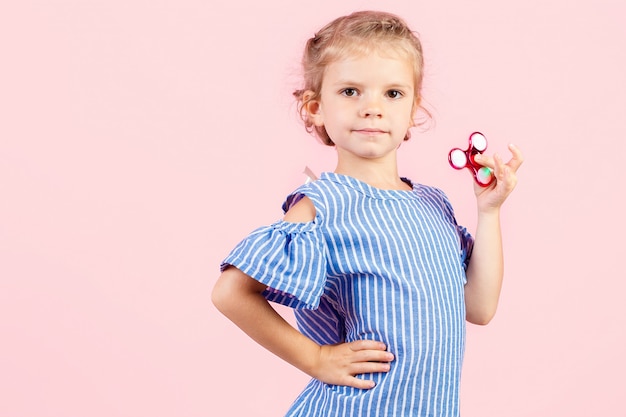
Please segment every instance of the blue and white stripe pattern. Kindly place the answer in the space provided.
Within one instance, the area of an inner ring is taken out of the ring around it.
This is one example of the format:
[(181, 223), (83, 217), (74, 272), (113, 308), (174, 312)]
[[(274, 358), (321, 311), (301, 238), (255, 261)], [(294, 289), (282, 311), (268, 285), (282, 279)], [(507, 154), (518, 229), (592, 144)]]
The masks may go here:
[(457, 225), (451, 206), (443, 192), (435, 188), (414, 184), (412, 191), (381, 190), (348, 176), (324, 172), (319, 180), (303, 185), (290, 196), (284, 206), (285, 211), (304, 195), (311, 199), (316, 209), (316, 217), (311, 223), (289, 223), (282, 221), (258, 229), (241, 242), (223, 262), (222, 269), (231, 264), (269, 287), (265, 294), (269, 300), (294, 307), (299, 329), (319, 344), (328, 344), (366, 339), (383, 341), (395, 356), (388, 373), (361, 375), (376, 382), (374, 389), (366, 390), (325, 384), (313, 378), (293, 404), (286, 416), (334, 417), (361, 416), (410, 417), (459, 415), (459, 386), (465, 339), (465, 313), (464, 298), (465, 270), (474, 241), (465, 229)]

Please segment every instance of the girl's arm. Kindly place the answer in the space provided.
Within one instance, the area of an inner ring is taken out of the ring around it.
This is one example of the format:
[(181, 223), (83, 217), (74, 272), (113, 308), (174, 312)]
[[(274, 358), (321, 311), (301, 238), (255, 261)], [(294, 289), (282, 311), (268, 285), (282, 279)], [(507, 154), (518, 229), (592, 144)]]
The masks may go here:
[[(238, 269), (232, 266), (223, 271), (212, 292), (212, 301), (219, 310), (259, 344), (302, 371), (317, 379), (330, 384), (350, 386), (362, 389), (368, 389), (374, 386), (373, 381), (356, 378), (355, 375), (367, 373), (387, 372), (394, 357), (387, 351), (384, 343), (375, 341), (364, 340), (334, 345), (319, 345), (298, 331), (281, 317), (272, 307), (262, 294), (266, 286), (255, 280)], [(298, 218), (297, 212), (311, 213), (312, 202), (305, 198), (296, 204), (290, 211), (289, 219)]]
[(505, 165), (501, 158), (496, 155), (492, 158), (481, 155), (476, 155), (476, 161), (493, 169), (496, 180), (495, 184), (486, 188), (475, 185), (478, 208), (478, 219), (474, 245), (469, 265), (467, 271), (467, 283), (465, 287), (466, 313), (466, 319), (471, 323), (483, 325), (489, 323), (495, 314), (497, 308), (503, 277), (503, 253), (500, 220), (500, 207), (513, 190), (517, 182), (516, 172), (523, 160), (520, 150), (512, 145), (508, 145), (514, 157)]
[(266, 287), (234, 267), (230, 267), (223, 272), (213, 290), (212, 299), (217, 308), (255, 341), (284, 360), (313, 377), (330, 384), (345, 385), (363, 389), (373, 388), (373, 381), (358, 379), (355, 375), (364, 373), (387, 372), (394, 355), (385, 351), (386, 347), (383, 343), (365, 340), (335, 345), (319, 345), (295, 329), (276, 312), (262, 294)]

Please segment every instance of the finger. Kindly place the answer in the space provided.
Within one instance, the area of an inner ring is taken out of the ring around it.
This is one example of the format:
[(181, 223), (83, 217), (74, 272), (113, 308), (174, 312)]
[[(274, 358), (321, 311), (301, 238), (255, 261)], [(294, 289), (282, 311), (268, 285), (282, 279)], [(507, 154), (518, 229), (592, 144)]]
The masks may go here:
[(518, 147), (513, 144), (509, 144), (508, 148), (514, 156), (511, 159), (507, 164), (514, 172), (520, 167), (523, 162), (524, 159), (521, 151)]
[(393, 354), (389, 352), (384, 351), (366, 350), (356, 352), (353, 359), (355, 363), (374, 362), (392, 362), (395, 358)]
[(378, 341), (364, 340), (360, 340), (347, 344), (354, 353), (355, 351), (354, 362), (366, 362), (370, 361), (381, 362), (389, 362), (394, 360), (394, 355), (386, 350), (387, 346), (383, 343)]
[(352, 375), (364, 374), (373, 373), (385, 373), (390, 371), (391, 367), (390, 363), (370, 362), (361, 362), (350, 365), (349, 372)]
[(474, 155), (474, 161), (480, 165), (488, 167), (493, 169), (495, 165), (495, 163), (494, 158), (483, 154), (478, 154)]
[(350, 348), (354, 351), (371, 350), (385, 351), (387, 349), (386, 345), (382, 342), (369, 340), (358, 340), (348, 344)]
[(374, 381), (370, 380), (365, 380), (354, 377), (349, 377), (343, 385), (350, 386), (355, 388), (367, 390), (372, 388), (376, 385)]
[(496, 186), (500, 188), (507, 195), (515, 188), (517, 181), (515, 172), (509, 165), (504, 163), (502, 159), (497, 155), (495, 155), (496, 164), (496, 168), (494, 170), (494, 174), (496, 177)]
[(507, 173), (507, 167), (500, 156), (498, 154), (494, 154), (494, 173), (497, 179), (501, 181), (504, 179)]

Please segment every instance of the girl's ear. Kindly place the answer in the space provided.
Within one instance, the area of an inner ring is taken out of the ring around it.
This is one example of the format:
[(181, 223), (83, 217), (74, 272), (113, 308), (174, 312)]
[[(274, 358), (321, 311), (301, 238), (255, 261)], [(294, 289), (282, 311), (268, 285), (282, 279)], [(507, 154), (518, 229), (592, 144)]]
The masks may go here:
[(411, 112), (411, 122), (410, 126), (413, 127), (415, 126), (415, 119), (417, 112), (420, 107), (421, 99), (421, 97), (419, 97), (414, 100), (414, 101)]
[(307, 116), (313, 125), (318, 126), (324, 126), (323, 121), (321, 105), (320, 101), (316, 98), (319, 96), (310, 90), (306, 90), (303, 94), (302, 98)]

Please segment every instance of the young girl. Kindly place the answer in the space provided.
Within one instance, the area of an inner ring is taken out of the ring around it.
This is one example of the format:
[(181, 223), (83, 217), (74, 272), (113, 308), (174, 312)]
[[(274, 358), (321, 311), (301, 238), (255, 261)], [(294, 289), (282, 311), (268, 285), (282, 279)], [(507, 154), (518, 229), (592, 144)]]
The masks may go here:
[[(458, 416), (460, 377), (465, 338), (465, 321), (486, 325), (495, 314), (502, 282), (503, 268), (499, 214), (501, 205), (513, 189), (522, 157), (518, 149), (511, 145), (512, 159), (506, 164), (498, 157), (479, 156), (476, 161), (493, 169), (496, 181), (487, 188), (474, 186), (478, 208), (478, 221), (474, 240), (465, 229), (457, 225), (450, 203), (442, 191), (399, 177), (396, 154), (401, 142), (409, 138), (409, 129), (420, 106), (423, 62), (420, 42), (400, 17), (380, 12), (358, 12), (332, 21), (307, 42), (303, 58), (304, 88), (296, 92), (304, 122), (325, 144), (336, 147), (337, 163), (334, 173), (323, 173), (320, 179), (300, 187), (284, 202), (285, 218), (253, 232), (230, 253), (221, 266), (222, 273), (213, 291), (213, 301), (219, 310), (261, 345), (313, 377), (286, 415), (291, 416)], [(294, 308), (299, 330), (292, 327), (272, 308), (268, 301), (281, 303)]]

